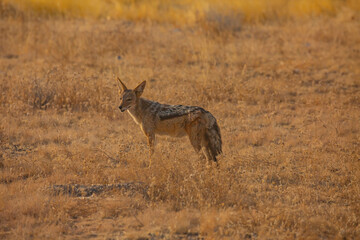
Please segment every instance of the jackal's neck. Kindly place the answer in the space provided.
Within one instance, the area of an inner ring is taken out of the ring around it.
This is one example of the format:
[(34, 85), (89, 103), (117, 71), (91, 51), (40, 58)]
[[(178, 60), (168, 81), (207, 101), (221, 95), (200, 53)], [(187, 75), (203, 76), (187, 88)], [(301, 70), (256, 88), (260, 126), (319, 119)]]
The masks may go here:
[(142, 98), (139, 99), (138, 99), (136, 104), (135, 107), (129, 109), (128, 111), (132, 118), (139, 124), (142, 122), (143, 118), (146, 113), (147, 109), (148, 109), (152, 102), (152, 101), (147, 100)]

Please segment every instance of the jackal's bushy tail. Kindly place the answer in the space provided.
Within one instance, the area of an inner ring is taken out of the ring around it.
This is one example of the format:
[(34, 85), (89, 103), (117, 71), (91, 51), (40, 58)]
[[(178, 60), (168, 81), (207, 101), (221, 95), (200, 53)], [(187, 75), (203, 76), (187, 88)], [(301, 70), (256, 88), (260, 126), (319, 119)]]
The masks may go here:
[(214, 161), (216, 161), (216, 156), (222, 153), (222, 143), (220, 129), (215, 118), (211, 113), (206, 111), (205, 115), (206, 123), (206, 129), (205, 136), (207, 139), (212, 156)]

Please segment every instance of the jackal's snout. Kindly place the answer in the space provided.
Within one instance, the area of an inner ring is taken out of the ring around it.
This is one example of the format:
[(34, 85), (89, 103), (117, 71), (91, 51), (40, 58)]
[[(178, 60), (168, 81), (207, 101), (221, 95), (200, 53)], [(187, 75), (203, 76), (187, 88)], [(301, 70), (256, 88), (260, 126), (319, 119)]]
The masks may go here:
[(120, 104), (119, 108), (121, 112), (123, 112), (129, 109), (131, 107), (127, 106), (129, 107), (125, 107), (121, 105)]

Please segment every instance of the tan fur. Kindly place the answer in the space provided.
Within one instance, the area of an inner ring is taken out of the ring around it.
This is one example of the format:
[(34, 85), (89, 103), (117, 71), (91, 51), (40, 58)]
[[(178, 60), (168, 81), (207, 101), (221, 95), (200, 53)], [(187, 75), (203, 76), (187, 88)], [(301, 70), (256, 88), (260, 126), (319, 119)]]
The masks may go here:
[(160, 103), (144, 99), (140, 97), (144, 90), (146, 83), (145, 81), (138, 85), (134, 90), (128, 89), (122, 81), (118, 79), (121, 86), (120, 97), (121, 103), (119, 108), (122, 112), (127, 111), (134, 120), (139, 126), (148, 139), (148, 144), (150, 151), (150, 166), (151, 164), (151, 157), (154, 152), (155, 138), (156, 135), (167, 135), (175, 137), (179, 137), (188, 136), (192, 145), (196, 152), (203, 154), (207, 160), (211, 160), (217, 162), (216, 156), (222, 152), (222, 144), (220, 130), (214, 117), (211, 113), (200, 107), (190, 106), (174, 105), (160, 104)]

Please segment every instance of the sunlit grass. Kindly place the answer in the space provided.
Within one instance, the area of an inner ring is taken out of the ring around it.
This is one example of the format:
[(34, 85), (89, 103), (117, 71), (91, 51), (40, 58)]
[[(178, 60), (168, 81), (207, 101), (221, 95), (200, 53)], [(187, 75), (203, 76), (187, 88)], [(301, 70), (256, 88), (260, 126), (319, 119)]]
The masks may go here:
[(88, 0), (86, 1), (78, 0), (4, 0), (3, 1), (13, 6), (18, 10), (23, 12), (39, 14), (48, 16), (59, 15), (74, 17), (111, 18), (139, 21), (144, 21), (167, 22), (180, 25), (190, 25), (207, 18), (207, 13), (215, 11), (224, 14), (230, 13), (241, 15), (243, 20), (250, 22), (257, 22), (272, 19), (284, 19), (325, 14), (328, 15), (333, 15), (345, 7), (360, 11), (360, 2), (355, 0), (348, 0), (344, 1), (336, 0), (274, 0), (270, 1), (266, 0), (222, 0), (199, 0), (195, 1), (185, 0), (154, 0), (150, 1), (142, 0)]
[[(359, 141), (360, 89), (359, 16), (349, 9), (337, 14), (337, 8), (329, 8), (328, 13), (335, 17), (317, 17), (286, 21), (276, 20), (268, 24), (238, 24), (239, 16), (230, 11), (198, 0), (194, 6), (190, 1), (167, 9), (153, 8), (141, 3), (126, 6), (127, 11), (121, 10), (125, 5), (118, 3), (115, 17), (122, 18), (121, 11), (139, 21), (135, 24), (124, 21), (105, 21), (103, 15), (88, 15), (91, 6), (70, 16), (70, 11), (57, 12), (51, 17), (32, 17), (10, 8), (0, 8), (0, 14), (9, 9), (9, 14), (0, 17), (0, 239), (151, 239), (351, 239), (359, 239), (360, 146)], [(219, 158), (219, 168), (208, 166), (198, 158), (187, 139), (158, 137), (151, 169), (143, 167), (149, 162), (146, 138), (130, 116), (119, 111), (117, 75), (131, 88), (146, 79), (148, 84), (142, 97), (163, 103), (201, 106), (213, 113), (219, 123), (223, 139), (223, 153)], [(141, 182), (143, 191), (108, 191), (88, 197), (55, 195), (54, 185), (80, 184), (87, 186)], [(153, 18), (168, 19), (156, 11), (177, 12), (190, 5), (195, 8), (206, 7), (206, 16), (189, 11), (195, 19), (184, 22), (181, 13), (172, 22), (187, 23), (205, 20), (215, 32), (193, 29), (176, 29), (170, 24), (157, 24)], [(247, 5), (256, 14), (258, 21), (267, 21), (253, 1)], [(274, 19), (291, 15), (284, 10), (265, 15)], [(219, 28), (236, 29), (240, 26), (242, 30), (230, 35)], [(98, 20), (75, 19), (79, 16), (103, 17)], [(150, 16), (151, 24), (144, 23), (144, 14)], [(99, 14), (106, 10), (93, 9)]]

